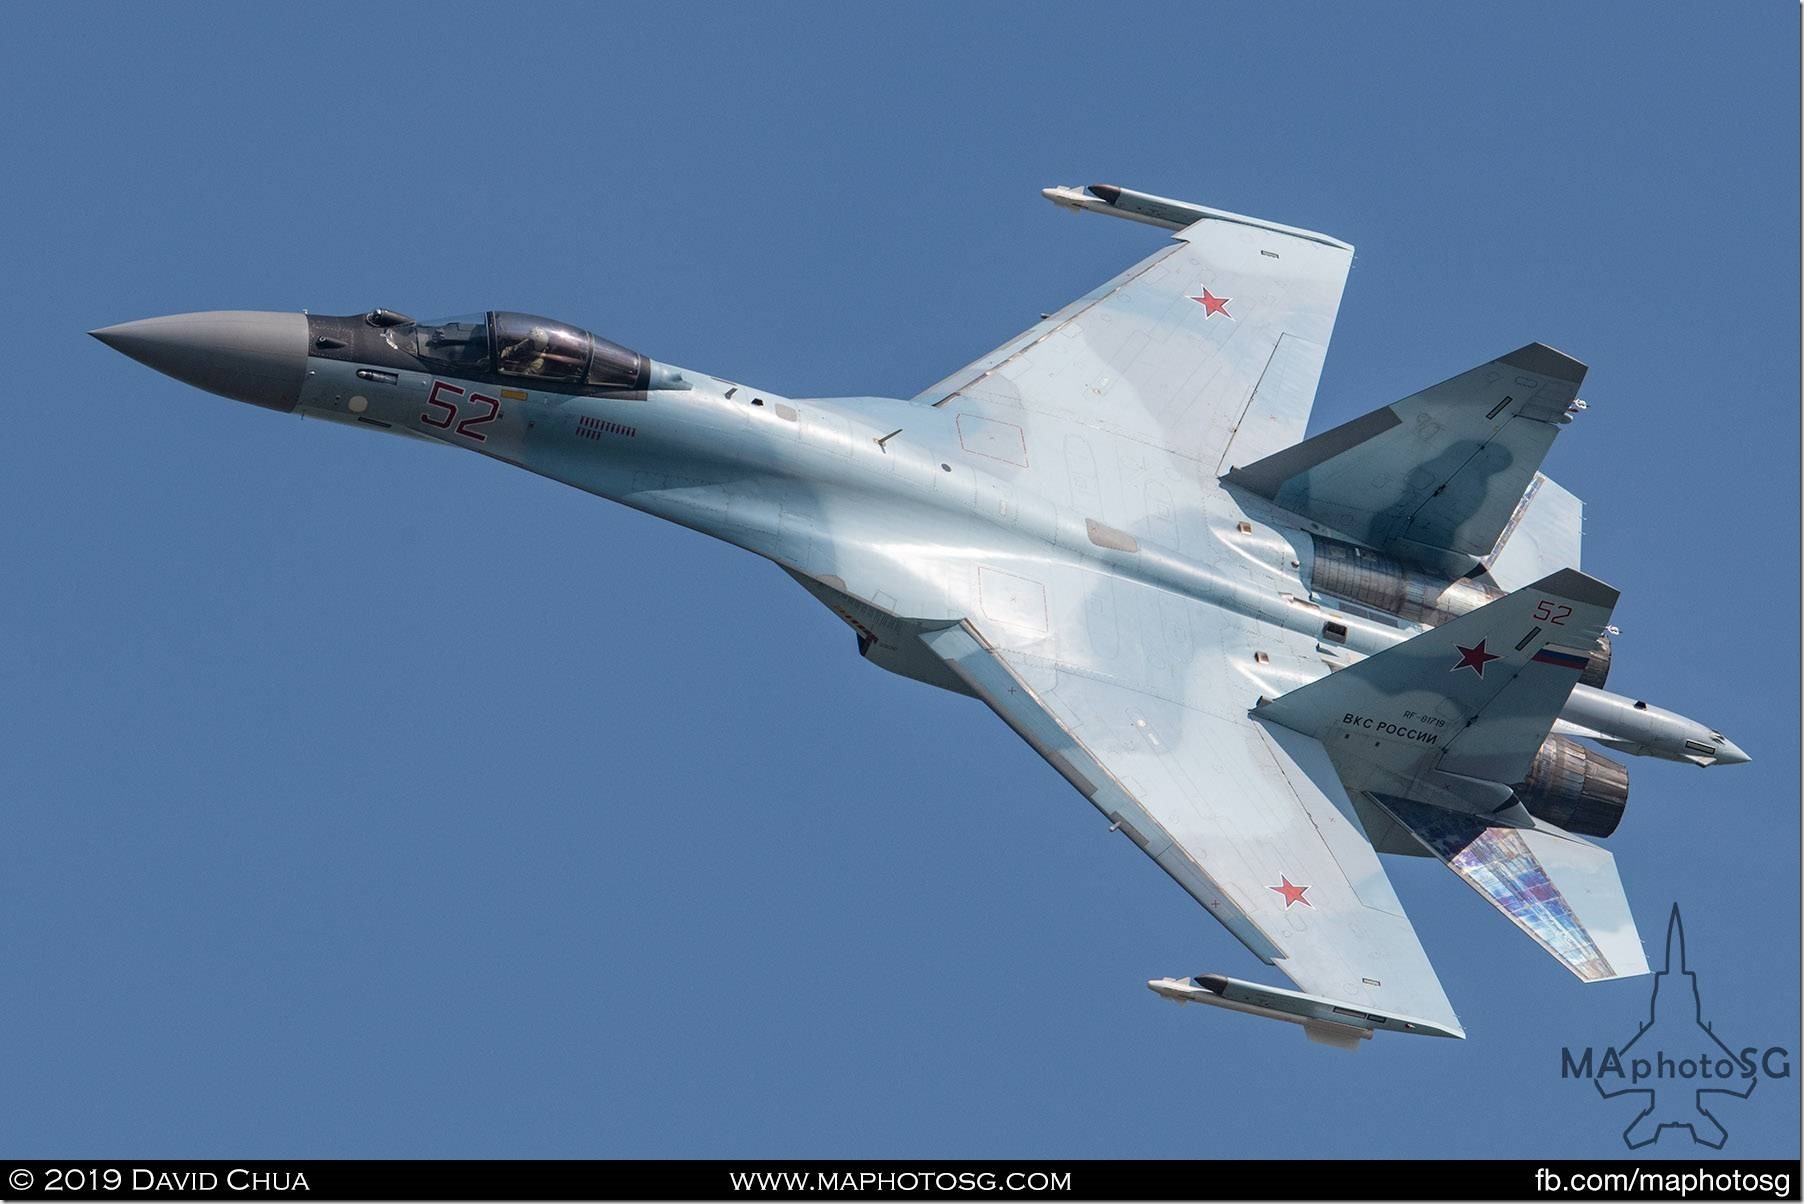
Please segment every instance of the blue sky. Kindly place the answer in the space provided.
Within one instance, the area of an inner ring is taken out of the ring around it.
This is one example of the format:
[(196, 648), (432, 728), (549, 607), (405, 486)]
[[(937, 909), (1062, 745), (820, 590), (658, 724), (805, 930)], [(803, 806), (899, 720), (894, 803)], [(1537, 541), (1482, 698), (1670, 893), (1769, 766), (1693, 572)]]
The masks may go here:
[[(793, 395), (912, 393), (1158, 246), (1159, 231), (1054, 211), (1040, 186), (1108, 180), (1332, 232), (1359, 246), (1315, 413), (1319, 430), (1538, 338), (1588, 361), (1590, 410), (1559, 439), (1547, 469), (1587, 501), (1586, 569), (1623, 589), (1613, 686), (1719, 725), (1756, 760), (1719, 772), (1637, 760), (1629, 817), (1611, 843), (1651, 944), (1675, 899), (1684, 909), (1707, 1014), (1730, 1044), (1798, 1048), (1798, 7), (1517, 4), (1165, 6), (1126, 20), (1090, 6), (907, 7), (11, 6), (0, 61), (4, 311), (13, 364), (0, 466), (0, 724), (1, 1151), (38, 1156), (838, 1156), (1615, 1155), (1635, 1105), (1559, 1078), (1559, 1047), (1627, 1041), (1646, 1005), (1645, 981), (1582, 987), (1437, 864), (1391, 868), (1471, 1040), (1377, 1039), (1352, 1056), (1307, 1044), (1294, 1028), (1159, 1001), (1141, 985), (1155, 975), (1263, 969), (981, 707), (860, 663), (849, 631), (769, 564), (495, 463), (231, 404), (165, 380), (85, 338), (95, 325), (202, 308), (546, 312), (655, 355)], [(1798, 1154), (1797, 1077), (1720, 1106), (1732, 1155)], [(1655, 1156), (1703, 1152), (1670, 1136)]]

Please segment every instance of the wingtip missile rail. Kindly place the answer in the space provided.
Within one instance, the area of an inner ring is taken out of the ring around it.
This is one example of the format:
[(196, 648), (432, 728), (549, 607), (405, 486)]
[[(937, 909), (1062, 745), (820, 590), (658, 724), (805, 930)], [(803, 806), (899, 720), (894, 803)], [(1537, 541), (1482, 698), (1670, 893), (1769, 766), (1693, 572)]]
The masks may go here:
[(1350, 1049), (1380, 1029), (1463, 1039), (1464, 1030), (1414, 1018), (1381, 1014), (1329, 998), (1206, 973), (1191, 979), (1160, 978), (1147, 981), (1148, 988), (1163, 997), (1181, 1003), (1199, 1003), (1301, 1025), (1312, 1041)]
[(1098, 184), (1081, 187), (1060, 185), (1042, 189), (1042, 196), (1060, 207), (1073, 212), (1097, 212), (1176, 231), (1185, 229), (1203, 220), (1215, 220), (1262, 229), (1350, 251), (1351, 245), (1326, 234), (1271, 222), (1258, 218), (1108, 184)]

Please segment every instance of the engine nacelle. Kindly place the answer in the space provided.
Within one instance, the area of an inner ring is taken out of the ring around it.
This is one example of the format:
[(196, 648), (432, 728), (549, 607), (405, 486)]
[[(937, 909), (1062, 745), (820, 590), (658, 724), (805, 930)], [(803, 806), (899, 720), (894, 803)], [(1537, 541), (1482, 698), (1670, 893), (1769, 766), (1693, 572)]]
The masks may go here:
[[(1313, 553), (1308, 585), (1314, 590), (1410, 621), (1437, 626), (1504, 596), (1504, 591), (1466, 578), (1449, 582), (1410, 567), (1396, 559), (1365, 547), (1312, 535)], [(1580, 683), (1602, 689), (1607, 680), (1613, 651), (1608, 636), (1601, 635), (1580, 677)]]
[(1628, 772), (1626, 766), (1565, 736), (1551, 735), (1539, 749), (1524, 781), (1514, 787), (1517, 796), (1529, 814), (1577, 834), (1601, 838), (1610, 836), (1617, 828), (1625, 811), (1629, 790)]

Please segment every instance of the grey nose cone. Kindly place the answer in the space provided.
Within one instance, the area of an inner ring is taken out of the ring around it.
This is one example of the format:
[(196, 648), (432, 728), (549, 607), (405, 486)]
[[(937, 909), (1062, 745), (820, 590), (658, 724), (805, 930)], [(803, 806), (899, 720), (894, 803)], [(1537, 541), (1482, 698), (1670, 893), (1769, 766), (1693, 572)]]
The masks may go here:
[(309, 322), (304, 314), (254, 311), (213, 311), (151, 318), (102, 328), (89, 332), (106, 345), (173, 378), (226, 397), (287, 412), (296, 408), (306, 372)]
[(1725, 739), (1718, 744), (1715, 759), (1715, 764), (1724, 765), (1745, 764), (1751, 762), (1751, 757), (1732, 742)]

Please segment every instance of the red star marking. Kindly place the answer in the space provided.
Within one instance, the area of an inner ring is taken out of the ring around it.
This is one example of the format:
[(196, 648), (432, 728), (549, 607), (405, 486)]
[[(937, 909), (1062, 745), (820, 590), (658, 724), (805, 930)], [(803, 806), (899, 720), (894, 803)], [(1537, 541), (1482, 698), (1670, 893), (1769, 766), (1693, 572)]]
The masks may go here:
[(1305, 897), (1305, 892), (1311, 888), (1305, 885), (1301, 886), (1292, 884), (1287, 876), (1281, 878), (1281, 885), (1267, 888), (1283, 895), (1286, 911), (1296, 902), (1312, 908), (1314, 907)]
[(1231, 299), (1215, 297), (1208, 289), (1204, 288), (1201, 296), (1193, 296), (1189, 298), (1203, 305), (1206, 311), (1206, 317), (1211, 317), (1218, 313), (1232, 318), (1226, 307)]
[(1481, 678), (1484, 674), (1484, 668), (1487, 663), (1501, 658), (1498, 654), (1491, 654), (1486, 651), (1486, 641), (1482, 640), (1474, 647), (1456, 646), (1461, 655), (1460, 660), (1450, 671), (1457, 671), (1464, 668), (1471, 668)]

